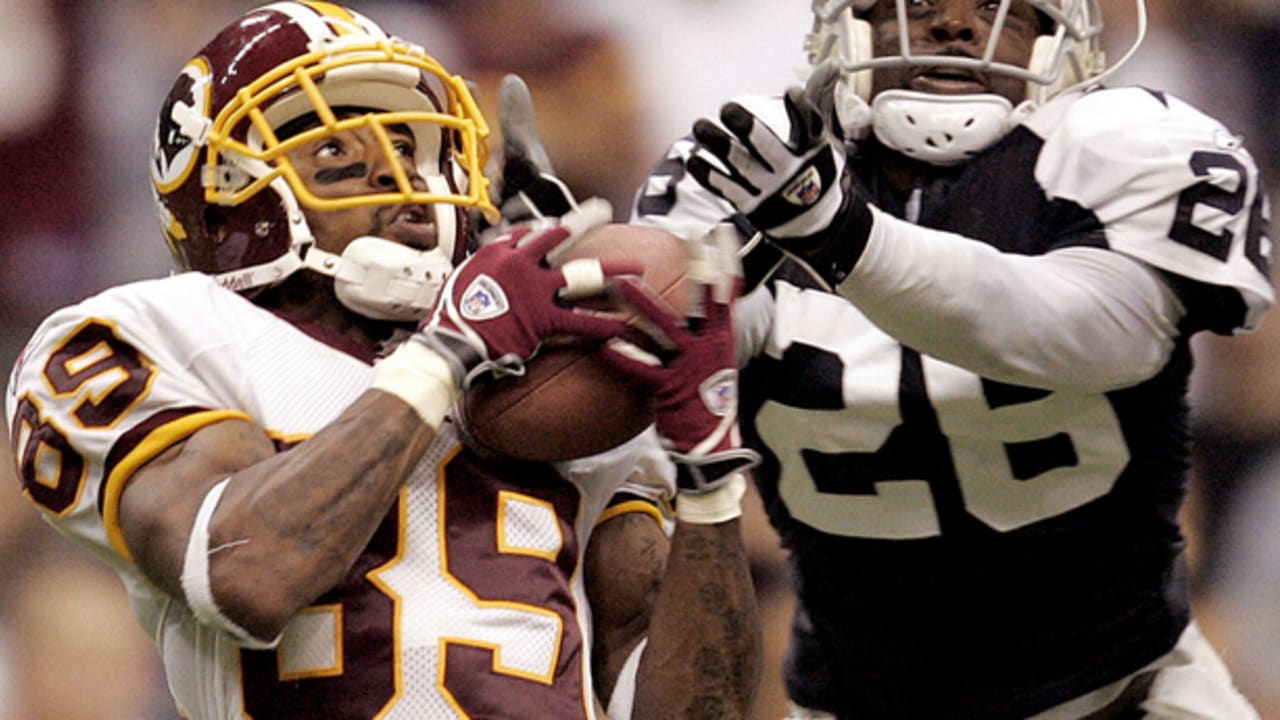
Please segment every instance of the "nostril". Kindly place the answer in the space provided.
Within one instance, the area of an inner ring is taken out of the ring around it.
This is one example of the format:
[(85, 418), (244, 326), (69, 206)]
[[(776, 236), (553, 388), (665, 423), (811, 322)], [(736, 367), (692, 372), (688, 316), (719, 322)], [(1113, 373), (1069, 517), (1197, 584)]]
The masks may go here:
[(975, 41), (976, 35), (973, 26), (966, 22), (953, 20), (936, 23), (930, 30), (930, 34), (935, 41), (959, 41), (969, 43)]

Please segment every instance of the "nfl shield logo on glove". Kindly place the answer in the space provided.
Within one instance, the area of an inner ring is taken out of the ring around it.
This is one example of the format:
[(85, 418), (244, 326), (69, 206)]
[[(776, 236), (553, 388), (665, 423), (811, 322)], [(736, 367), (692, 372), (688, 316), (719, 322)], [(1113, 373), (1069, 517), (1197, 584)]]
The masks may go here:
[(502, 315), (509, 309), (509, 303), (500, 285), (487, 275), (481, 274), (474, 279), (463, 293), (459, 306), (461, 313), (466, 320), (479, 321), (492, 319)]
[(819, 199), (822, 194), (822, 184), (821, 177), (817, 168), (811, 165), (802, 172), (782, 193), (782, 197), (791, 204), (803, 207), (811, 205)]
[(703, 402), (711, 413), (718, 417), (726, 417), (736, 411), (737, 397), (737, 369), (725, 369), (716, 373), (703, 382), (700, 387), (700, 393)]

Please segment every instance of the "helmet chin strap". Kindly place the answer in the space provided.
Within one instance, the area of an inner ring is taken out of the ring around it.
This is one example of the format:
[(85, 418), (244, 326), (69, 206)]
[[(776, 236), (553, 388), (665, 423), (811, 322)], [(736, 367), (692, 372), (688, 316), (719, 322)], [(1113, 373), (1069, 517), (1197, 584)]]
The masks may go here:
[(214, 275), (215, 282), (227, 289), (238, 292), (279, 283), (304, 266), (296, 251), (290, 250), (272, 261)]
[[(859, 15), (874, 6), (874, 0), (812, 0), (815, 24), (805, 43), (811, 67), (834, 60), (845, 70), (835, 92), (835, 111), (845, 139), (857, 142), (873, 133), (880, 142), (905, 156), (937, 166), (959, 165), (998, 141), (1048, 99), (1080, 84), (1099, 82), (1134, 53), (1146, 30), (1145, 0), (1135, 0), (1140, 28), (1134, 44), (1114, 69), (1103, 72), (1105, 57), (1091, 45), (1092, 34), (1075, 36), (1063, 29), (1037, 38), (1024, 73), (1014, 75), (1027, 81), (1027, 98), (1015, 107), (1009, 99), (995, 94), (938, 95), (906, 90), (888, 90), (873, 94), (872, 72), (874, 67), (889, 66), (895, 56), (875, 57), (871, 23)], [(906, 34), (899, 65), (912, 63), (913, 58), (905, 51)]]
[[(335, 296), (348, 309), (369, 319), (398, 322), (414, 322), (422, 320), (434, 305), (437, 296), (453, 266), (452, 259), (459, 229), (454, 205), (442, 202), (432, 206), (437, 232), (438, 247), (422, 251), (377, 236), (362, 236), (350, 241), (340, 256), (318, 248), (295, 196), (287, 187), (277, 189), (290, 216), (291, 249), (269, 263), (218, 276), (219, 283), (238, 280), (244, 285), (233, 290), (279, 282), (297, 270), (305, 268), (333, 278)], [(424, 178), (432, 192), (442, 193), (449, 190), (447, 182), (439, 175), (429, 175)]]
[(871, 90), (859, 86), (860, 79), (846, 75), (839, 80), (834, 91), (834, 112), (844, 139), (857, 142), (872, 134), (885, 146), (913, 159), (943, 167), (961, 164), (999, 140), (1029, 116), (1040, 103), (1026, 99), (1015, 107), (1006, 97), (992, 93), (946, 95), (899, 89), (882, 90), (868, 102), (865, 97)]
[[(436, 202), (432, 207), (438, 245), (431, 250), (421, 251), (380, 237), (364, 236), (352, 240), (339, 255), (319, 249), (297, 199), (281, 176), (270, 184), (280, 198), (288, 218), (291, 243), (289, 250), (268, 262), (215, 275), (216, 282), (234, 292), (278, 284), (303, 267), (333, 278), (335, 295), (345, 307), (369, 319), (398, 322), (421, 321), (434, 305), (436, 297), (453, 267), (452, 259), (460, 230), (456, 205)], [(446, 194), (452, 191), (444, 177), (432, 174), (422, 177), (432, 192)]]
[(1015, 108), (1006, 97), (990, 93), (955, 95), (943, 95), (895, 89), (878, 92), (870, 105), (869, 120), (871, 129), (880, 142), (905, 156), (938, 166), (952, 166), (966, 162), (974, 155), (988, 148), (1026, 118), (1037, 107), (1033, 101), (1024, 101)]
[(365, 236), (353, 240), (339, 256), (310, 245), (302, 258), (296, 249), (292, 249), (270, 262), (216, 275), (218, 284), (235, 292), (279, 283), (298, 270), (305, 268), (333, 278), (335, 295), (345, 307), (370, 319), (403, 322), (422, 320), (431, 308), (446, 278), (453, 268), (450, 256), (442, 247), (421, 251), (379, 237)]
[(302, 261), (304, 267), (334, 278), (334, 290), (339, 301), (350, 310), (371, 319), (402, 322), (421, 320), (431, 308), (452, 267), (449, 255), (441, 247), (420, 251), (380, 237), (364, 236), (351, 241), (339, 256), (312, 246), (306, 253)]

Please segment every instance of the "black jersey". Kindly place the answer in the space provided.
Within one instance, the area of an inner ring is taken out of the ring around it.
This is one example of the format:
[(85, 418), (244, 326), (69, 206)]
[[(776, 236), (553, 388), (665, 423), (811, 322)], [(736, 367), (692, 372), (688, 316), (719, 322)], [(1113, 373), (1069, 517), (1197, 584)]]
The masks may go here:
[[(874, 142), (850, 152), (857, 187), (881, 210), (922, 226), (965, 236), (1007, 253), (1036, 256), (1077, 245), (1112, 250), (1162, 271), (1187, 309), (1165, 364), (1139, 382), (1103, 391), (1009, 385), (902, 345), (800, 263), (763, 240), (745, 258), (760, 287), (744, 300), (766, 310), (742, 314), (738, 337), (749, 355), (742, 376), (742, 425), (747, 443), (765, 457), (755, 476), (772, 521), (790, 552), (798, 604), (785, 670), (788, 693), (800, 705), (850, 718), (1023, 718), (1130, 674), (1170, 650), (1190, 619), (1184, 541), (1176, 520), (1189, 459), (1186, 392), (1192, 361), (1188, 338), (1202, 328), (1225, 334), (1252, 327), (1273, 300), (1267, 274), (1266, 202), (1253, 160), (1223, 127), (1176, 99), (1128, 87), (1060, 97), (967, 164), (939, 171), (911, 195), (896, 196), (880, 174)], [(638, 196), (637, 220), (676, 229), (723, 218), (729, 208), (682, 173), (690, 143), (681, 141)]]

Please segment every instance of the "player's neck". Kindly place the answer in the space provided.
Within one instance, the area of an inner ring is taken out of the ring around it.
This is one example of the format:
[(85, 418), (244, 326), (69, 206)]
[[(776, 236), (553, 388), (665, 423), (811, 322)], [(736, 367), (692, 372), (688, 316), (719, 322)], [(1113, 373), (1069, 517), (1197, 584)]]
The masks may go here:
[(918, 186), (925, 185), (935, 179), (956, 174), (959, 170), (954, 167), (941, 167), (908, 157), (877, 142), (872, 141), (867, 143), (867, 154), (872, 164), (876, 167), (887, 182), (890, 189), (898, 195), (905, 195)]
[(390, 337), (398, 326), (389, 322), (373, 320), (353, 312), (340, 303), (334, 294), (331, 279), (311, 272), (303, 271), (295, 274), (282, 284), (267, 291), (255, 298), (255, 303), (272, 310), (298, 324), (307, 324), (325, 328), (341, 335), (360, 346), (374, 352)]

